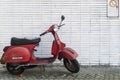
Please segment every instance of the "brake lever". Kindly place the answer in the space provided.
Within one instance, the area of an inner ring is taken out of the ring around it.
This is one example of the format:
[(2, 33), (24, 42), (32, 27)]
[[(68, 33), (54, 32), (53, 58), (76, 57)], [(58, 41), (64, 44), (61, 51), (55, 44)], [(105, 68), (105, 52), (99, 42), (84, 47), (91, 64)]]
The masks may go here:
[(60, 27), (61, 27), (65, 25), (66, 24), (62, 24), (62, 25), (57, 26)]

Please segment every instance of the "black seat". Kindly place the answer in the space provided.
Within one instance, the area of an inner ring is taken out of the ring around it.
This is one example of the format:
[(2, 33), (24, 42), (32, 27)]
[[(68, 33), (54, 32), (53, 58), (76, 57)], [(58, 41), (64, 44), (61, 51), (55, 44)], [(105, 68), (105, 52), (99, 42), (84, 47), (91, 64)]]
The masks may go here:
[(11, 45), (20, 45), (33, 44), (39, 43), (41, 39), (39, 38), (32, 39), (20, 38), (13, 37), (12, 39), (11, 37)]

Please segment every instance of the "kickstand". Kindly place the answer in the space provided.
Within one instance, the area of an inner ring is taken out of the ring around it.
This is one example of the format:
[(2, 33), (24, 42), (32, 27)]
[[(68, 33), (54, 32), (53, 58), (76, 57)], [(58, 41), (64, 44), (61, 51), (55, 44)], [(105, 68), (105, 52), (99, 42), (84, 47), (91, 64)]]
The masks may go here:
[(22, 78), (23, 78), (23, 74), (19, 74), (19, 77)]
[(42, 66), (39, 66), (40, 71), (45, 72), (45, 65), (40, 65)]

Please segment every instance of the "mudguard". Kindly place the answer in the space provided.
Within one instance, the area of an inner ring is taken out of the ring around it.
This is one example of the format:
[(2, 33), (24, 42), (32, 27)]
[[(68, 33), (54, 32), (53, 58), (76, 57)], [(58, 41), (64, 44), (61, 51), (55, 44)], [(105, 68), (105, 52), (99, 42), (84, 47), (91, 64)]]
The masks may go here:
[(7, 49), (7, 50), (3, 55), (2, 57), (5, 59), (5, 63), (21, 63), (28, 62), (30, 59), (30, 52), (27, 48), (23, 47), (14, 47)]
[(74, 50), (71, 48), (66, 47), (61, 51), (60, 52), (58, 58), (60, 61), (62, 58), (66, 58), (72, 60), (76, 59), (78, 55), (75, 51), (76, 50)]

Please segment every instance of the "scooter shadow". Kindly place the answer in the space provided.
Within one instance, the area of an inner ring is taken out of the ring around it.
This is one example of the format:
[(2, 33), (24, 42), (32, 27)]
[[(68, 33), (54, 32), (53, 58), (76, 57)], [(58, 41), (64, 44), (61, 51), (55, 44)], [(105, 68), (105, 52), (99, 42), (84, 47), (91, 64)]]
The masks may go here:
[(71, 75), (72, 74), (68, 71), (64, 69), (66, 68), (62, 67), (51, 67), (47, 68), (46, 66), (46, 68), (42, 70), (39, 68), (27, 70), (24, 72), (24, 74), (26, 77), (27, 78), (31, 77), (29, 76), (33, 76), (37, 79), (41, 79), (39, 78), (43, 79), (47, 79), (45, 78), (50, 79), (53, 78), (51, 79), (61, 78), (65, 78)]
[(23, 73), (23, 77), (22, 78), (18, 76), (20, 75), (13, 75), (9, 73), (6, 69), (2, 69), (0, 72), (0, 80), (2, 79), (3, 80), (11, 79), (12, 80), (32, 80), (47, 79), (67, 79), (65, 78), (70, 79), (70, 78), (73, 79), (80, 74), (73, 74), (68, 71), (67, 71), (65, 67), (35, 67), (37, 68), (30, 69), (26, 69)]
[(70, 72), (69, 72), (63, 68), (56, 67), (55, 69), (55, 67), (51, 67), (49, 68), (45, 67), (45, 69), (37, 68), (32, 69), (28, 70), (27, 69), (24, 73), (24, 75), (28, 76), (33, 75), (37, 77), (39, 76), (40, 78), (40, 76), (43, 77), (54, 77), (63, 76), (65, 74), (70, 74)]

